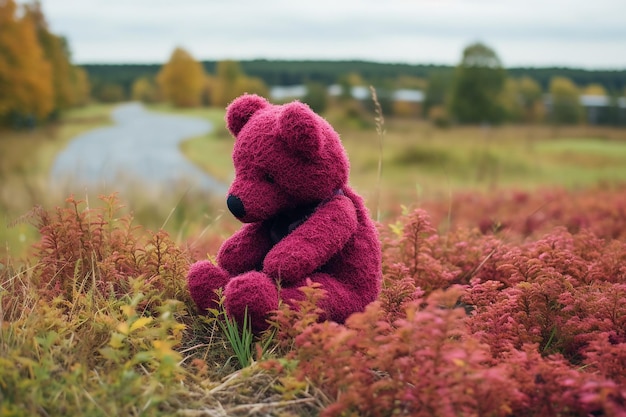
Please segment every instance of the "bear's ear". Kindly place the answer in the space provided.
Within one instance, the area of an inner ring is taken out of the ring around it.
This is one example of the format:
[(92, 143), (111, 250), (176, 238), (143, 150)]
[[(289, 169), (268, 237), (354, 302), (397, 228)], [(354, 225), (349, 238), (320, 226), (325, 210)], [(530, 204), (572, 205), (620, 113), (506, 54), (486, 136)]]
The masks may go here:
[(260, 110), (269, 106), (270, 104), (266, 99), (254, 94), (245, 94), (235, 99), (227, 108), (226, 115), (226, 122), (229, 130), (235, 137), (249, 120), (253, 114)]
[(307, 159), (312, 159), (316, 158), (322, 145), (323, 135), (321, 129), (319, 117), (310, 109), (308, 105), (297, 101), (284, 105), (279, 121), (279, 128), (280, 136), (290, 150), (296, 154)]

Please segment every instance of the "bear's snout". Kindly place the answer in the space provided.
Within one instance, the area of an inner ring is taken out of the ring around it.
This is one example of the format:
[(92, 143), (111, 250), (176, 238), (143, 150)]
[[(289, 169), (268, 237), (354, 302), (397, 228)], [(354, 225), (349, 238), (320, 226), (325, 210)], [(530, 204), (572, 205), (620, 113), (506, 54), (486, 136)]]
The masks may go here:
[(230, 211), (236, 218), (240, 218), (244, 217), (246, 213), (243, 202), (237, 196), (230, 194), (227, 199), (227, 206)]

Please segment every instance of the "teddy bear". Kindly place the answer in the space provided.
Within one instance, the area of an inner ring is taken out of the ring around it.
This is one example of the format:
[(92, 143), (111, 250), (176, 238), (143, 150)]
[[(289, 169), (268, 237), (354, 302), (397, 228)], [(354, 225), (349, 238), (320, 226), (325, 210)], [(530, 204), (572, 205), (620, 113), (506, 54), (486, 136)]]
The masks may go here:
[(227, 108), (225, 120), (228, 129), (235, 139), (232, 156), (235, 172), (226, 201), (228, 209), (244, 225), (222, 244), (217, 255), (217, 265), (206, 259), (192, 264), (187, 275), (188, 289), (200, 312), (217, 306), (216, 290), (222, 288), (227, 315), (241, 325), (246, 313), (255, 334), (269, 327), (267, 319), (282, 301), (294, 309), (304, 297), (301, 287), (316, 282), (325, 292), (319, 306), (322, 312), (320, 320), (332, 320), (340, 323), (353, 313), (360, 311), (377, 298), (381, 288), (381, 248), (376, 228), (361, 197), (348, 185), (349, 160), (338, 135), (326, 120), (298, 101), (276, 106), (258, 95), (244, 94), (233, 101)]

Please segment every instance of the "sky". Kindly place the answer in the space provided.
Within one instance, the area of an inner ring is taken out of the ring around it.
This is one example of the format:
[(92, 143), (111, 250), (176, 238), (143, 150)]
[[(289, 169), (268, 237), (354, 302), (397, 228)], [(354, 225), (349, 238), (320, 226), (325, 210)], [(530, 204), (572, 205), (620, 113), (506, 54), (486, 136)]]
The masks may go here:
[(379, 62), (456, 65), (460, 60), (463, 48), (479, 40), (494, 49), (505, 67), (529, 66), (534, 67), (561, 66), (592, 69), (626, 69), (626, 0), (311, 0), (307, 1), (291, 0), (40, 0), (52, 32), (68, 37), (74, 63), (164, 63), (177, 45), (184, 48), (198, 60), (245, 59), (358, 59)]

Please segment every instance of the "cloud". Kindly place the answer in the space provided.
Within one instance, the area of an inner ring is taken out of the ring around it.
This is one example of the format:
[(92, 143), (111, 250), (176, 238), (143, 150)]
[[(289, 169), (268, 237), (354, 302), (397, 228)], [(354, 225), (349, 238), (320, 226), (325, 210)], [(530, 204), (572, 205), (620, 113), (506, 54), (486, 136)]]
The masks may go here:
[(74, 55), (79, 62), (134, 61), (163, 62), (176, 44), (186, 47), (199, 59), (240, 58), (360, 58), (381, 61), (436, 63), (454, 63), (459, 59), (463, 46), (480, 39), (495, 48), (507, 65), (550, 65), (561, 64), (594, 67), (626, 67), (626, 3), (622, 0), (595, 0), (591, 2), (573, 2), (569, 0), (528, 0), (524, 2), (505, 0), (389, 0), (385, 2), (366, 0), (318, 0), (314, 2), (300, 2), (287, 0), (239, 1), (217, 0), (81, 0), (44, 0), (43, 7), (54, 31), (65, 34), (69, 39)]

